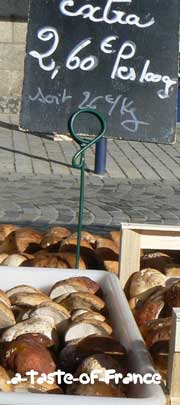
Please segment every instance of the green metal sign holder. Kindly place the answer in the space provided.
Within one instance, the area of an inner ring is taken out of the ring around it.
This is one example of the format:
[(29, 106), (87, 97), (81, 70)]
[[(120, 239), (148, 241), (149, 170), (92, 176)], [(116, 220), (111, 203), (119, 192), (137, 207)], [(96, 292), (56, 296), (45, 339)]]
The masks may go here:
[[(70, 133), (75, 142), (79, 144), (80, 149), (74, 156), (72, 160), (72, 167), (74, 168), (81, 169), (80, 193), (79, 206), (78, 230), (77, 246), (76, 257), (76, 268), (79, 268), (80, 257), (81, 239), (82, 230), (83, 216), (84, 205), (85, 187), (85, 180), (86, 160), (85, 151), (93, 145), (98, 143), (103, 137), (106, 131), (107, 125), (106, 127), (106, 122), (102, 115), (93, 109), (87, 109), (81, 109), (74, 113), (70, 119), (69, 123), (69, 127)], [(80, 115), (86, 113), (95, 115), (100, 122), (101, 126), (101, 130), (99, 134), (95, 138), (91, 139), (82, 137), (77, 134), (75, 130), (75, 121)]]

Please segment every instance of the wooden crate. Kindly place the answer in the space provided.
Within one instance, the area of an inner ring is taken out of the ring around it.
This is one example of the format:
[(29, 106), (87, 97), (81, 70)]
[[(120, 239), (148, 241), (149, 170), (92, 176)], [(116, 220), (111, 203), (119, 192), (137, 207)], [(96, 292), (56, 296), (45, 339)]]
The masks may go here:
[[(120, 259), (120, 272), (119, 277), (122, 288), (124, 288), (130, 276), (135, 272), (140, 270), (140, 263), (141, 251), (142, 249), (153, 250), (180, 250), (180, 226), (150, 225), (152, 224), (140, 224), (122, 223), (121, 226), (122, 234), (121, 238)], [(168, 388), (169, 394), (167, 397), (167, 405), (180, 405), (180, 308), (175, 308), (173, 311), (173, 318), (172, 335), (170, 345), (168, 372)]]
[(159, 225), (122, 223), (121, 226), (122, 234), (121, 238), (120, 259), (120, 272), (119, 274), (120, 282), (123, 289), (127, 281), (132, 274), (140, 269), (140, 258), (142, 249), (163, 250), (180, 250), (180, 226), (171, 226)]

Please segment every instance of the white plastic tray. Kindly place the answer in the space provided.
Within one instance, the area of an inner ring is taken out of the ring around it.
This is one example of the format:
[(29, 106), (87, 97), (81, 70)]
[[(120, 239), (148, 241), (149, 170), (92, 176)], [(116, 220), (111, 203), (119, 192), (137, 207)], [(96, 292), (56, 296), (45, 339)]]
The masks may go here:
[[(94, 270), (90, 271), (52, 269), (9, 268), (7, 267), (0, 267), (0, 271), (1, 281), (0, 288), (6, 290), (18, 284), (28, 284), (41, 289), (46, 292), (56, 282), (63, 279), (75, 276), (85, 276), (89, 277), (100, 284), (102, 288), (112, 324), (117, 338), (125, 347), (129, 353), (129, 360), (135, 373), (155, 372), (152, 365), (150, 357), (130, 310), (126, 299), (120, 287), (119, 279), (113, 274), (107, 272)], [(53, 403), (53, 405), (58, 405), (61, 403), (70, 405), (72, 401), (74, 405), (92, 404), (96, 405), (121, 404), (127, 404), (131, 405), (139, 403), (149, 405), (161, 405), (167, 403), (164, 394), (160, 386), (154, 385), (134, 385), (129, 391), (130, 398), (110, 398), (74, 396), (53, 394), (19, 393), (6, 393), (0, 392), (0, 404), (3, 405), (47, 405)]]

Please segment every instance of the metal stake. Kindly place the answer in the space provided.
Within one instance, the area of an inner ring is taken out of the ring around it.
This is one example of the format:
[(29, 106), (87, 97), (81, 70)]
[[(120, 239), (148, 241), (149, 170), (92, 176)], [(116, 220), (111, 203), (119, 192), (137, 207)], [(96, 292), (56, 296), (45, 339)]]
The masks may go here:
[[(70, 119), (69, 123), (69, 127), (70, 133), (73, 139), (80, 145), (80, 149), (74, 156), (72, 160), (72, 167), (74, 168), (81, 169), (80, 195), (79, 204), (78, 232), (77, 244), (76, 259), (76, 268), (79, 268), (80, 257), (81, 239), (82, 228), (83, 216), (84, 203), (85, 187), (85, 171), (86, 167), (85, 154), (86, 150), (101, 140), (105, 133), (106, 129), (106, 123), (102, 115), (93, 109), (87, 109), (81, 109), (74, 113)], [(92, 140), (87, 138), (81, 137), (77, 134), (74, 128), (74, 123), (78, 116), (83, 113), (89, 113), (95, 115), (101, 123), (101, 132)]]

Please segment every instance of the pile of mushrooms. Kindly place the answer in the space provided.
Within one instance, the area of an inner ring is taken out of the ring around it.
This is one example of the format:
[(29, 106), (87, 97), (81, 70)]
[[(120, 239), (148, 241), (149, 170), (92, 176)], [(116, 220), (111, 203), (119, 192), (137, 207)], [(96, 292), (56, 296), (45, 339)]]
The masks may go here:
[[(0, 266), (14, 266), (56, 268), (75, 268), (76, 260), (77, 233), (71, 233), (71, 231), (63, 227), (53, 227), (45, 232), (40, 232), (32, 228), (25, 228), (10, 224), (0, 225)], [(89, 269), (104, 269), (118, 274), (119, 268), (120, 236), (120, 231), (111, 231), (107, 238), (84, 231), (82, 231), (81, 246), (80, 269), (84, 270)]]
[(179, 252), (158, 252), (143, 252), (141, 259), (140, 270), (132, 275), (125, 286), (125, 290), (129, 303), (131, 309), (142, 334), (154, 360), (156, 366), (161, 375), (166, 383), (167, 377), (169, 345), (171, 335), (172, 315), (172, 307), (180, 307), (180, 283), (179, 279), (180, 275), (180, 261)]
[[(104, 299), (99, 284), (87, 277), (74, 277), (57, 282), (50, 290), (48, 295), (38, 289), (28, 285), (18, 285), (5, 292), (0, 290), (0, 299), (0, 390), (7, 392), (32, 392), (81, 395), (86, 395), (126, 397), (126, 390), (122, 384), (118, 385), (112, 382), (107, 385), (103, 380), (106, 369), (114, 369), (118, 372), (123, 372), (126, 355), (124, 347), (114, 338)], [(20, 382), (14, 386), (11, 382), (16, 373), (20, 373), (22, 377), (31, 370), (47, 374), (52, 373), (59, 369), (66, 372), (72, 373), (75, 378), (84, 372), (89, 375), (94, 368), (100, 370), (101, 381), (97, 381), (93, 384), (83, 385), (76, 381), (72, 385), (58, 384), (56, 377), (51, 385), (46, 382), (38, 384), (36, 377), (33, 385), (31, 381)]]

